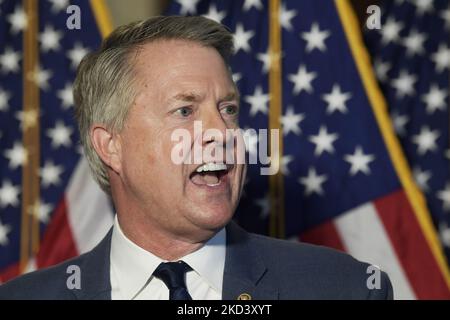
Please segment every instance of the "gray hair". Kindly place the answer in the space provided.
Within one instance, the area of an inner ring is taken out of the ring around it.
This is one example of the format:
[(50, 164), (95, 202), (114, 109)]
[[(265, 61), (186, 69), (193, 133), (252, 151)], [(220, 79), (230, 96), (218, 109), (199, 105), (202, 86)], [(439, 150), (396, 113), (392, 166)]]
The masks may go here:
[(74, 85), (75, 114), (79, 128), (81, 141), (89, 164), (95, 180), (106, 193), (111, 193), (106, 166), (97, 154), (90, 139), (90, 128), (95, 123), (100, 123), (113, 132), (121, 132), (127, 117), (128, 111), (136, 96), (135, 87), (133, 56), (135, 56), (141, 46), (150, 42), (163, 39), (176, 39), (196, 42), (203, 46), (214, 48), (221, 56), (227, 65), (233, 52), (233, 36), (227, 28), (212, 20), (198, 16), (187, 17), (177, 16), (158, 16), (142, 21), (132, 23), (116, 28), (103, 42), (99, 49), (85, 56), (79, 65)]

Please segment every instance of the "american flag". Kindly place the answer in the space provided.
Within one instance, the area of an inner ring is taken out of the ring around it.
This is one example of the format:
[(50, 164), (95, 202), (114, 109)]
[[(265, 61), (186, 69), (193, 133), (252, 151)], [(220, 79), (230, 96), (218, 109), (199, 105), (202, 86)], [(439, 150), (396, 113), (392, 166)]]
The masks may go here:
[[(23, 1), (8, 0), (0, 2), (0, 283), (27, 271), (52, 265), (91, 249), (104, 236), (111, 225), (113, 216), (108, 200), (91, 179), (86, 162), (82, 156), (77, 128), (73, 114), (72, 85), (79, 62), (86, 53), (98, 47), (101, 41), (101, 35), (91, 5), (88, 0), (70, 2), (66, 0), (27, 0)], [(25, 169), (33, 171), (25, 174), (38, 182), (40, 193), (36, 211), (26, 210), (23, 215), (24, 194), (29, 185), (22, 185)], [(25, 138), (25, 131), (39, 129), (38, 147), (41, 155), (36, 168), (32, 169), (30, 149)], [(80, 13), (80, 29), (69, 29), (66, 23), (74, 9), (67, 9), (70, 5), (77, 5)], [(24, 98), (31, 86), (37, 88), (40, 98), (31, 102), (35, 107), (40, 105), (40, 109), (24, 108)], [(39, 230), (37, 243), (32, 244), (30, 213), (37, 217), (35, 225)], [(25, 46), (26, 36), (34, 33), (36, 51)], [(28, 71), (26, 63), (34, 54), (37, 59)], [(37, 24), (30, 19), (33, 9), (37, 16)], [(101, 10), (101, 1), (96, 1), (96, 10)], [(24, 86), (24, 77), (30, 81)], [(32, 250), (33, 245), (38, 249)]]
[[(308, 1), (280, 1), (277, 14), (281, 28), (282, 105), (279, 123), (283, 131), (283, 153), (280, 160), (285, 194), (277, 198), (271, 197), (269, 177), (260, 175), (258, 166), (250, 166), (248, 181), (235, 219), (248, 230), (268, 234), (271, 216), (271, 201), (284, 201), (284, 212), (278, 211), (276, 215), (283, 215), (284, 237), (327, 245), (347, 252), (359, 259), (378, 265), (389, 274), (393, 284), (396, 298), (405, 299), (450, 298), (448, 267), (422, 196), (414, 183), (402, 150), (393, 130), (382, 96), (377, 86), (355, 17), (347, 0), (314, 0)], [(232, 1), (196, 0), (175, 0), (167, 11), (172, 14), (191, 15), (203, 15), (227, 25), (234, 34), (236, 53), (232, 59), (232, 73), (241, 93), (242, 101), (240, 123), (243, 128), (268, 129), (271, 97), (269, 76), (276, 52), (269, 48), (270, 18), (269, 1), (257, 0)], [(446, 129), (440, 133), (442, 143), (447, 142), (447, 110), (435, 110), (436, 121), (446, 122), (439, 127)], [(430, 122), (427, 136), (413, 140), (414, 148), (406, 151), (417, 152), (417, 143), (423, 140), (420, 150), (424, 151), (434, 129)], [(403, 72), (413, 73), (414, 63), (405, 60), (393, 68), (403, 67)], [(259, 138), (253, 137), (249, 144), (249, 152), (255, 152)], [(444, 83), (435, 79), (433, 90), (442, 90)], [(447, 162), (444, 168), (435, 168), (445, 176), (448, 171)], [(394, 93), (401, 92), (405, 85), (398, 82), (399, 89), (391, 89)], [(439, 109), (435, 97), (430, 97), (434, 109)], [(439, 46), (436, 38), (433, 43), (435, 52)], [(422, 90), (431, 89), (425, 80)], [(396, 64), (392, 59), (382, 56), (383, 60)], [(411, 130), (416, 135), (420, 125)], [(426, 124), (428, 119), (415, 119)], [(430, 68), (440, 70), (430, 62)], [(424, 164), (420, 170), (430, 170)], [(421, 77), (415, 70), (415, 77)]]
[(413, 172), (417, 184), (426, 196), (427, 204), (447, 255), (447, 260), (450, 261), (450, 155), (449, 150), (450, 90), (450, 6), (447, 0), (428, 1), (382, 1), (382, 28), (378, 30), (367, 30), (365, 37), (368, 49), (373, 57), (375, 71), (383, 93), (386, 98), (396, 131)]

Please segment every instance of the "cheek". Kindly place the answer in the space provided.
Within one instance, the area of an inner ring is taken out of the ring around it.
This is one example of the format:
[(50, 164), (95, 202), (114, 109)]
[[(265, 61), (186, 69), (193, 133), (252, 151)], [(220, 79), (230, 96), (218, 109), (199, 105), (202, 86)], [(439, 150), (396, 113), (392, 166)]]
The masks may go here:
[(159, 153), (155, 144), (156, 139), (152, 139), (153, 134), (150, 132), (133, 128), (134, 130), (129, 129), (122, 141), (122, 164), (124, 179), (128, 181), (128, 183), (140, 183), (145, 182), (142, 180), (149, 180), (149, 176), (152, 172), (154, 168), (160, 161), (156, 158)]
[(137, 136), (133, 139), (130, 139), (127, 144), (124, 151), (124, 156), (128, 161), (128, 165), (140, 167), (144, 164), (148, 165), (152, 165), (157, 162), (155, 156), (157, 153), (155, 149), (157, 147), (150, 141), (143, 136)]
[(158, 184), (164, 183), (161, 179), (165, 181), (176, 181), (175, 178), (179, 179), (180, 171), (180, 165), (175, 164), (171, 159), (174, 142), (171, 141), (170, 137), (171, 136), (161, 132), (160, 134), (156, 134), (146, 141), (138, 146), (136, 147), (143, 151), (144, 149), (142, 159), (147, 163), (143, 164), (148, 168), (146, 174), (152, 174)]
[[(181, 163), (185, 163), (186, 157), (190, 154), (191, 150), (191, 133), (188, 138), (185, 135), (181, 136), (177, 134), (173, 134), (174, 130), (178, 130), (179, 128), (175, 129), (167, 129), (162, 132), (159, 138), (161, 157), (163, 157), (166, 164), (173, 169), (181, 167)], [(190, 131), (183, 129), (186, 133)]]

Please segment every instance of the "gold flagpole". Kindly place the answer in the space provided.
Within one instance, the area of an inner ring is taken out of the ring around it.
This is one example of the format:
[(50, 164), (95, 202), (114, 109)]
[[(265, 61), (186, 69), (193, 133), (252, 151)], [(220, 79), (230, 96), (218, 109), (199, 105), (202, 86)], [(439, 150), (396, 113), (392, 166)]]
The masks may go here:
[[(39, 245), (39, 221), (38, 216), (40, 204), (40, 187), (38, 174), (40, 165), (40, 126), (38, 121), (40, 109), (40, 103), (39, 89), (35, 79), (38, 68), (39, 55), (37, 33), (38, 35), (38, 0), (23, 0), (23, 6), (27, 19), (27, 26), (24, 31), (23, 36), (23, 50), (24, 54), (23, 67), (23, 115), (22, 120), (23, 142), (23, 146), (26, 151), (26, 156), (22, 168), (22, 211), (21, 234), (20, 271), (23, 272), (26, 268), (29, 262), (30, 257), (37, 253)], [(37, 117), (37, 121), (27, 121), (27, 117)]]
[[(282, 86), (281, 47), (281, 28), (279, 19), (280, 5), (280, 0), (269, 0), (269, 49), (270, 59), (269, 82), (270, 101), (269, 114), (269, 131), (275, 129), (279, 130), (279, 150), (272, 150), (272, 145), (270, 150), (274, 151), (271, 155), (271, 165), (281, 168), (281, 158), (283, 154), (283, 138), (282, 129), (280, 126), (280, 120), (282, 109)], [(280, 169), (276, 174), (269, 176), (270, 221), (270, 235), (284, 238), (285, 234), (284, 227), (284, 178)]]

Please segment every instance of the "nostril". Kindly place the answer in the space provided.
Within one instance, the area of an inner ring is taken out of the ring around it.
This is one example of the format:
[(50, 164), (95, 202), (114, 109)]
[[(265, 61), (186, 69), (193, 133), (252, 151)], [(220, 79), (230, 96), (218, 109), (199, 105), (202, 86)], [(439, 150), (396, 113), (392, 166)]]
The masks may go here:
[(215, 138), (213, 137), (209, 137), (205, 139), (205, 143), (211, 143), (215, 142)]

